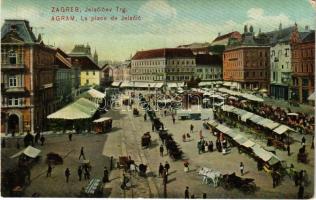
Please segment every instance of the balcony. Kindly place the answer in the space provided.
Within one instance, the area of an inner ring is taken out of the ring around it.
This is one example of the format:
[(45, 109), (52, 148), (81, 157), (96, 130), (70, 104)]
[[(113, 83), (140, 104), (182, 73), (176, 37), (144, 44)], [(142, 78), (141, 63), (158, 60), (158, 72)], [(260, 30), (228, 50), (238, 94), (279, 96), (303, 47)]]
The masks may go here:
[(1, 90), (2, 88), (2, 92), (4, 92), (6, 94), (20, 94), (25, 95), (29, 93), (29, 91), (24, 87), (2, 87)]
[(1, 65), (1, 69), (2, 71), (6, 70), (4, 71), (13, 70), (23, 70), (25, 69), (25, 65), (23, 64), (14, 64), (6, 63), (2, 63)]

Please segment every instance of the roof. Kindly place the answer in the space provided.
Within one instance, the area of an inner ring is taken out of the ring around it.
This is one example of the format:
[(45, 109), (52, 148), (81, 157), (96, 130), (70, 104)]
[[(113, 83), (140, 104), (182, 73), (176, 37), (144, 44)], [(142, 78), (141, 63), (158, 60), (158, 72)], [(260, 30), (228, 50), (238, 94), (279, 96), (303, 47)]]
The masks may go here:
[(311, 31), (307, 33), (306, 33), (305, 37), (302, 37), (302, 42), (311, 42), (315, 41), (315, 30), (313, 30)]
[(231, 38), (232, 35), (235, 34), (241, 34), (237, 31), (234, 31), (223, 35), (221, 35), (214, 39), (213, 42), (222, 40), (226, 39)]
[(138, 51), (132, 58), (132, 60), (151, 59), (154, 58), (188, 58), (186, 57), (193, 58), (194, 56), (191, 49), (183, 48), (163, 48), (161, 49), (155, 49), (143, 51)]
[(40, 153), (42, 151), (31, 146), (28, 146), (28, 147), (21, 151), (11, 156), (10, 158), (14, 158), (20, 156), (22, 154), (26, 155), (27, 156), (32, 158), (36, 158)]
[(48, 119), (62, 119), (67, 120), (84, 119), (91, 118), (97, 110), (98, 108), (98, 104), (95, 103), (84, 98), (81, 98), (76, 101), (57, 111), (47, 116)]
[(84, 55), (80, 56), (76, 56), (70, 55), (71, 57), (71, 61), (73, 65), (79, 65), (81, 68), (81, 70), (100, 70), (99, 66), (88, 56)]
[(66, 59), (63, 55), (63, 54), (57, 51), (56, 56), (56, 63), (59, 67), (63, 68), (70, 69), (72, 66), (69, 60)]
[(29, 23), (27, 20), (11, 19), (6, 19), (1, 29), (1, 39), (2, 39), (7, 36), (8, 32), (10, 34), (14, 34), (16, 35), (26, 43), (36, 43), (37, 41), (37, 40), (33, 32), (32, 31), (32, 27), (30, 27)]
[(95, 89), (91, 88), (91, 89), (83, 93), (82, 95), (85, 96), (87, 95), (94, 98), (103, 99), (105, 96), (105, 94)]
[(217, 55), (201, 54), (197, 54), (196, 57), (196, 65), (222, 65), (222, 61), (221, 56)]
[(183, 45), (179, 45), (178, 48), (189, 48), (193, 49), (202, 48), (209, 47), (211, 44), (207, 42), (203, 43), (194, 43)]
[(70, 54), (86, 55), (90, 55), (91, 57), (91, 49), (89, 45), (87, 43), (87, 46), (85, 46), (82, 44), (78, 45), (75, 45)]
[(92, 122), (96, 123), (103, 122), (105, 121), (112, 120), (112, 118), (108, 117), (103, 117), (98, 119), (97, 119)]

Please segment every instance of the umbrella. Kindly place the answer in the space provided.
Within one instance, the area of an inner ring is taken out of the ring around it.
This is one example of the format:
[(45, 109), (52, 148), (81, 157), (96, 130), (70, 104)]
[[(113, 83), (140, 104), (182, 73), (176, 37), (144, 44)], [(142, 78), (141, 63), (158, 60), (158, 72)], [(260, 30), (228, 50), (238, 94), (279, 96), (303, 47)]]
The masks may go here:
[(268, 92), (268, 90), (264, 88), (262, 89), (260, 89), (259, 92), (264, 93)]
[(287, 113), (288, 116), (298, 116), (298, 114), (296, 113)]
[(239, 99), (233, 96), (230, 96), (228, 98), (230, 99), (237, 100)]

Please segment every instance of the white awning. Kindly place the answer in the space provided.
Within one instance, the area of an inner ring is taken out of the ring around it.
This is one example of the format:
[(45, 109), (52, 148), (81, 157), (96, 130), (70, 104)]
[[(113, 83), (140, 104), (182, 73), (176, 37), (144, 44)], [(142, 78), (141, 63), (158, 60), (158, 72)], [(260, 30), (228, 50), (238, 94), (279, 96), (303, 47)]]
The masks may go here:
[(127, 81), (123, 81), (120, 86), (121, 88), (128, 87), (132, 87), (133, 86), (132, 82)]
[(99, 91), (92, 88), (86, 92), (92, 97), (96, 98), (100, 98), (101, 99), (105, 97), (105, 94)]
[(249, 140), (248, 140), (242, 144), (244, 146), (248, 148), (249, 148), (255, 145), (255, 143), (253, 141)]
[(208, 123), (207, 124), (212, 127), (215, 127), (219, 124), (214, 120), (210, 120), (206, 122)]
[(226, 133), (231, 130), (231, 129), (221, 124), (218, 124), (217, 128), (216, 126), (216, 129), (225, 134)]
[(214, 82), (201, 82), (197, 85), (202, 86), (208, 86), (213, 85), (216, 83)]
[(262, 160), (266, 162), (271, 159), (273, 154), (272, 153), (265, 150), (259, 145), (255, 144), (257, 145), (252, 146), (251, 148), (255, 154), (257, 156), (262, 159)]
[(235, 107), (228, 105), (224, 105), (221, 107), (223, 111), (230, 112), (232, 112), (233, 109), (235, 109)]
[(154, 87), (157, 88), (161, 88), (162, 87), (164, 83), (158, 82), (160, 83), (156, 83)]
[(112, 120), (112, 118), (108, 117), (103, 117), (98, 119), (97, 119), (92, 122), (96, 123), (103, 122), (108, 120)]
[(291, 131), (295, 131), (289, 127), (285, 125), (280, 125), (280, 126), (274, 129), (273, 132), (274, 132), (280, 135), (283, 134), (289, 130)]
[(262, 120), (264, 119), (264, 118), (258, 115), (255, 114), (249, 118), (249, 120), (255, 123), (257, 123)]
[(313, 92), (308, 98), (308, 100), (313, 101), (315, 101), (315, 92)]
[(76, 101), (57, 111), (47, 116), (48, 119), (64, 119), (68, 120), (83, 119), (91, 118), (97, 110), (99, 106), (99, 105), (85, 98), (81, 98)]
[(111, 85), (115, 87), (118, 87), (121, 83), (121, 81), (114, 81), (114, 83), (113, 81)]
[(224, 82), (224, 84), (222, 85), (227, 86), (232, 86), (232, 83), (230, 82)]
[(248, 112), (246, 113), (241, 116), (241, 120), (245, 122), (248, 121), (246, 120), (250, 118), (255, 114)]
[(42, 151), (31, 146), (28, 146), (28, 147), (21, 151), (11, 156), (10, 158), (14, 158), (20, 156), (22, 154), (26, 155), (27, 156), (32, 158), (36, 158), (40, 153)]
[(262, 120), (257, 123), (258, 124), (264, 127), (271, 129), (271, 130), (275, 128), (280, 125), (280, 124), (269, 119), (266, 118)]
[(177, 83), (167, 83), (167, 87), (170, 88), (177, 88), (178, 87)]

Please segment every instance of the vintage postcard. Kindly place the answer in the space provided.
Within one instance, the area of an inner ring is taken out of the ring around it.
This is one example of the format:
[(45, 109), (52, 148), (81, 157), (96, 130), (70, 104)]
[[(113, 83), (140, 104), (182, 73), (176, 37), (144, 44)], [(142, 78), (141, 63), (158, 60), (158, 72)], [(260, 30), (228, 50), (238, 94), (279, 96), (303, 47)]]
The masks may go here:
[(315, 74), (315, 0), (89, 0), (2, 0), (1, 6), (1, 197), (80, 198), (148, 198), (281, 199), (309, 199), (314, 197)]

